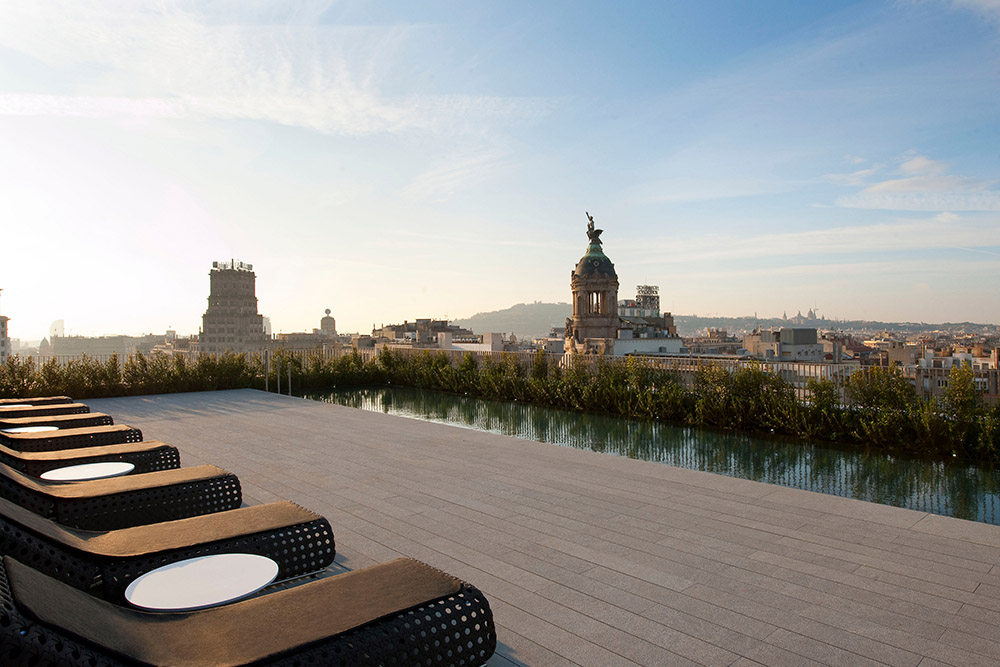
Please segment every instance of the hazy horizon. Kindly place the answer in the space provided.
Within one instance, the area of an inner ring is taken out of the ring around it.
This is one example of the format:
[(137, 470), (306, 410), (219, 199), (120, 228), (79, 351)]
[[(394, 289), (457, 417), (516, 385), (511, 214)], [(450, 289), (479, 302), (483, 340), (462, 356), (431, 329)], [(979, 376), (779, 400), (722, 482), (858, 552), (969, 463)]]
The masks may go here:
[(831, 319), (1000, 323), (995, 283), (1000, 267), (1000, 5), (996, 0), (895, 0), (850, 2), (463, 3), (46, 1), (0, 3), (0, 198), (4, 203), (0, 314), (9, 316), (11, 338), (41, 339), (57, 318), (74, 334), (197, 333), (207, 302), (211, 262), (233, 258), (254, 264), (260, 312), (271, 319), (274, 332), (311, 330), (329, 307), (341, 331), (369, 331), (372, 325), (426, 317), (461, 319), (520, 303), (569, 301), (569, 272), (587, 247), (585, 210), (594, 215), (627, 299), (637, 284), (658, 284), (664, 310), (709, 315), (771, 317), (815, 307)]

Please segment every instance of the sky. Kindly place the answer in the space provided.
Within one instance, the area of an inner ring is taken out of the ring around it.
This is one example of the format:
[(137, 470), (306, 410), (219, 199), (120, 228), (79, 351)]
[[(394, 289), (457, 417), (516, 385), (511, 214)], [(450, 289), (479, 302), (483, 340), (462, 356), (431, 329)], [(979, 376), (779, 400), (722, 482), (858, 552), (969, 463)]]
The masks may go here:
[(0, 306), (14, 338), (38, 340), (61, 318), (68, 334), (197, 333), (207, 302), (211, 262), (234, 259), (255, 265), (259, 309), (277, 332), (312, 330), (329, 307), (340, 331), (370, 331), (372, 326), (425, 317), (456, 319), (525, 302), (569, 302), (569, 273), (587, 248), (585, 210), (595, 217), (626, 299), (638, 284), (659, 284), (662, 308), (675, 314), (772, 316), (815, 308), (825, 317), (895, 321), (1000, 321), (1000, 0), (734, 1), (365, 2), (0, 0)]

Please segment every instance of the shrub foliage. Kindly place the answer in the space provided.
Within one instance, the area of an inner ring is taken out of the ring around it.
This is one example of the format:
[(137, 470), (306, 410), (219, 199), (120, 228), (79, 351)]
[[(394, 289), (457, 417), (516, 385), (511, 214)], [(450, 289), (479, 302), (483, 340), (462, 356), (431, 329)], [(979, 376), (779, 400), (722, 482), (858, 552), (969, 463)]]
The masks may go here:
[(444, 352), (429, 350), (415, 353), (384, 349), (375, 357), (364, 357), (356, 351), (331, 358), (276, 351), (267, 367), (260, 356), (228, 354), (189, 360), (181, 356), (135, 354), (123, 362), (115, 355), (106, 360), (83, 358), (65, 363), (50, 361), (37, 366), (32, 358), (10, 357), (0, 368), (0, 397), (24, 397), (61, 394), (84, 398), (241, 388), (276, 389), (280, 378), (282, 392), (287, 393), (289, 379), (295, 392), (393, 384), (495, 399), (519, 401), (584, 412), (591, 412), (749, 432), (763, 432), (850, 443), (925, 456), (996, 462), (1000, 459), (1000, 405), (986, 405), (970, 368), (957, 365), (951, 372), (947, 386), (939, 399), (922, 399), (897, 368), (870, 368), (850, 374), (842, 388), (827, 380), (809, 380), (807, 401), (798, 399), (791, 383), (755, 364), (736, 369), (710, 364), (698, 370), (689, 384), (670, 371), (649, 366), (638, 359), (573, 359), (562, 365), (541, 351), (528, 361), (522, 356), (499, 354), (480, 359), (471, 353), (454, 362)]

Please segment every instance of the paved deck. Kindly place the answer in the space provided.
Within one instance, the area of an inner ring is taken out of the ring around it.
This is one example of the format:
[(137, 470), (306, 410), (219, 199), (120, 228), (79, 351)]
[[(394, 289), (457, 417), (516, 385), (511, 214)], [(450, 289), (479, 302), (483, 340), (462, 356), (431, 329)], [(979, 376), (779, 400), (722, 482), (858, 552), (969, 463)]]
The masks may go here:
[(488, 595), (496, 616), (500, 647), (491, 664), (704, 665), (796, 664), (993, 665), (1000, 663), (1000, 528), (814, 493), (248, 390), (87, 401), (94, 408), (143, 429), (147, 439), (162, 439), (179, 447), (184, 465), (215, 463), (240, 475), (248, 503), (288, 498), (327, 516), (335, 530), (340, 563), (354, 569), (406, 554), (473, 582)]

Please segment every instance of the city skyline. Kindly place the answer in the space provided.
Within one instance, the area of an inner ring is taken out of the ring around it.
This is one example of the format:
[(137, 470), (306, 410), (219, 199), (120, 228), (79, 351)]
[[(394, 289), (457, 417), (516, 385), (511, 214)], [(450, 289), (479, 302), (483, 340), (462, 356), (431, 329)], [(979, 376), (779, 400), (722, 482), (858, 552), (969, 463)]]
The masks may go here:
[(255, 265), (259, 309), (278, 331), (310, 330), (329, 307), (342, 331), (368, 331), (374, 323), (429, 316), (457, 319), (522, 303), (569, 301), (569, 272), (586, 248), (584, 210), (594, 215), (626, 296), (635, 284), (659, 284), (664, 311), (705, 315), (774, 314), (817, 306), (829, 317), (890, 321), (1000, 321), (994, 278), (1000, 271), (1000, 67), (1000, 4), (992, 0), (916, 0), (899, 2), (609, 3), (411, 3), (382, 6), (365, 2), (179, 3), (0, 2), (0, 196), (5, 203), (0, 308), (15, 339), (40, 339), (56, 318), (81, 335), (162, 331), (196, 332), (206, 307), (211, 262), (232, 257)]

